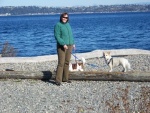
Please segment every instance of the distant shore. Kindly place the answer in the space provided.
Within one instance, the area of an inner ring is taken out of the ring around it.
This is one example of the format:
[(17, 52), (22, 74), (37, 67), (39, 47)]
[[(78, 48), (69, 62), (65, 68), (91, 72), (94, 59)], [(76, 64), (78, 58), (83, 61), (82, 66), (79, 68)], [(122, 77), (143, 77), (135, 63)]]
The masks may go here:
[[(145, 11), (121, 11), (119, 12), (80, 12), (68, 13), (71, 14), (95, 14), (93, 13), (98, 14), (108, 14), (119, 13), (117, 14), (122, 13), (148, 13)], [(34, 13), (32, 14), (22, 14), (18, 15), (4, 14), (0, 14), (0, 18), (2, 16), (43, 16), (46, 15), (44, 16), (48, 15), (46, 16), (51, 15), (58, 15), (62, 13)]]
[(98, 13), (96, 12), (101, 13), (108, 13), (125, 12), (149, 12), (150, 10), (149, 5), (149, 1), (148, 3), (140, 4), (136, 3), (138, 4), (124, 4), (108, 5), (98, 5), (82, 6), (76, 6), (66, 7), (68, 6), (64, 7), (55, 7), (33, 6), (6, 6), (0, 7), (1, 13), (1, 15), (32, 15), (39, 14), (37, 15), (46, 14), (52, 14), (61, 13), (63, 11), (70, 13)]

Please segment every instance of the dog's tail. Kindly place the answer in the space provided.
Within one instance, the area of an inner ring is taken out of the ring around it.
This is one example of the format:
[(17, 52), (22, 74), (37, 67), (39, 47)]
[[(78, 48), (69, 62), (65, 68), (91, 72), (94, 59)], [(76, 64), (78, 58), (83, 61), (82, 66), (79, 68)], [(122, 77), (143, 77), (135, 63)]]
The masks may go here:
[(82, 57), (81, 59), (83, 63), (83, 66), (86, 62), (85, 58)]

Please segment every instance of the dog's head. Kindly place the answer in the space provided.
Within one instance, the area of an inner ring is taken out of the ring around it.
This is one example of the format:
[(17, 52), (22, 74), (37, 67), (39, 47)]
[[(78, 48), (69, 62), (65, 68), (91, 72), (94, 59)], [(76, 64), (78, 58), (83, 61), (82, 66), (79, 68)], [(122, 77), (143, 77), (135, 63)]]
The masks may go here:
[(83, 69), (86, 62), (85, 58), (82, 57), (80, 61), (78, 61), (78, 65)]
[(103, 52), (103, 58), (104, 56), (105, 60), (109, 60), (111, 57), (111, 56), (110, 52)]

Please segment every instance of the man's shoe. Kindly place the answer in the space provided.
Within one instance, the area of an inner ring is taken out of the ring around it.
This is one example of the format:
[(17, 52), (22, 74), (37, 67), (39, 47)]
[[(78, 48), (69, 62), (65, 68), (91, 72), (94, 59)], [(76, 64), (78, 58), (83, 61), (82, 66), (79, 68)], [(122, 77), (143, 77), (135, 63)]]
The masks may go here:
[(71, 83), (70, 79), (69, 81), (68, 79), (67, 83)]
[(54, 83), (58, 86), (60, 86), (62, 84), (59, 82)]

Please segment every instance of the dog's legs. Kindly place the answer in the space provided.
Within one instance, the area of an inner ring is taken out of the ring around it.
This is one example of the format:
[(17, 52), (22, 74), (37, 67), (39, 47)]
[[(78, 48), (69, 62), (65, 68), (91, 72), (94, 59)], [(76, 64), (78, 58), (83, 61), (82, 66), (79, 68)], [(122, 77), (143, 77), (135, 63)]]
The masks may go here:
[(126, 66), (127, 65), (123, 65), (123, 71), (121, 72), (126, 72), (127, 71)]
[(80, 69), (80, 71), (83, 71), (83, 69)]
[(131, 66), (129, 62), (127, 66), (129, 72), (130, 70), (131, 72)]
[(110, 68), (109, 72), (112, 72), (113, 68), (112, 70), (112, 66), (110, 66)]
[(124, 70), (123, 71), (123, 72), (127, 72), (127, 70), (130, 71), (131, 70), (130, 63), (125, 64), (127, 65), (123, 65)]
[(122, 72), (126, 72), (126, 68), (125, 67), (122, 71)]

